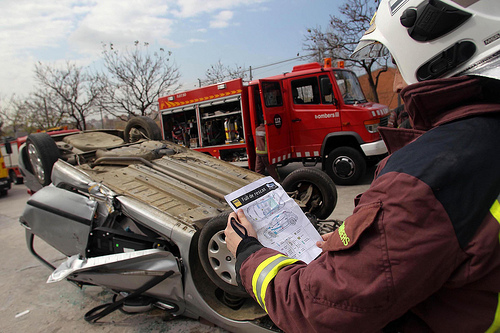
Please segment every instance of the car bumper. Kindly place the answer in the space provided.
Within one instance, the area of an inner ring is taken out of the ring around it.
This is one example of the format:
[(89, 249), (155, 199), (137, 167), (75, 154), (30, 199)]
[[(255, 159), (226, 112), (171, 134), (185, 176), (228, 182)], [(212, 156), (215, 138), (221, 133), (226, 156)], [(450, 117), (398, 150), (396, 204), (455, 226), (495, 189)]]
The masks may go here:
[(0, 189), (7, 190), (11, 188), (11, 183), (9, 178), (1, 178), (0, 181)]
[(361, 148), (366, 156), (373, 156), (386, 154), (388, 151), (386, 146), (382, 139), (381, 140), (370, 143), (363, 144), (362, 143)]

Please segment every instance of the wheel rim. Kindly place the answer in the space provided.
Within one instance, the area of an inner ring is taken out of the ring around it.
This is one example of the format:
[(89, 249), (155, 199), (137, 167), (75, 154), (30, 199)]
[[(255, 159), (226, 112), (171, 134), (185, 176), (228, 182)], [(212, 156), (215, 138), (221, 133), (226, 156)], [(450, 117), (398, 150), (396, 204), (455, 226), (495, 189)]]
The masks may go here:
[(356, 170), (356, 167), (354, 162), (350, 157), (346, 156), (340, 156), (335, 159), (333, 166), (334, 174), (343, 179), (347, 179), (353, 176)]
[(30, 163), (33, 169), (33, 171), (35, 175), (42, 183), (45, 182), (45, 176), (46, 178), (45, 172), (43, 169), (43, 165), (41, 159), (41, 157), (38, 151), (34, 145), (30, 144), (28, 146), (28, 152)]
[(227, 245), (225, 239), (225, 235), (223, 229), (212, 236), (208, 244), (208, 258), (211, 266), (213, 270), (219, 278), (230, 285), (237, 286), (235, 267), (235, 259), (231, 252), (227, 249)]

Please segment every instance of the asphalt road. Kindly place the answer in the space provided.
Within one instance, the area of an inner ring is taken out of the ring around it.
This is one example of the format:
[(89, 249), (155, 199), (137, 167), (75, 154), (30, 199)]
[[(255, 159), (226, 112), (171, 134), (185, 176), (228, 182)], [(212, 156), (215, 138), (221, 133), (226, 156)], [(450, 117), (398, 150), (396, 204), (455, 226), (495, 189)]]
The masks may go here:
[[(112, 295), (98, 287), (84, 287), (80, 289), (68, 282), (49, 284), (45, 283), (51, 271), (31, 255), (27, 248), (23, 229), (18, 222), (29, 196), (24, 185), (13, 185), (7, 196), (0, 197), (0, 329), (0, 333), (22, 332), (175, 332), (199, 333), (210, 332), (222, 333), (227, 331), (220, 328), (210, 326), (185, 317), (168, 318), (161, 310), (154, 310), (148, 313), (130, 316), (117, 311), (102, 319), (99, 323), (91, 324), (84, 321), (83, 317), (86, 312), (98, 305), (110, 301)], [(338, 186), (338, 204), (330, 218), (342, 220), (352, 213), (354, 197), (367, 189), (372, 179), (370, 175), (373, 171), (372, 169), (359, 186)], [(65, 260), (64, 256), (53, 250), (43, 242), (34, 242), (38, 252), (51, 261), (57, 264)], [(291, 165), (281, 169), (279, 174), (283, 177), (297, 167)]]

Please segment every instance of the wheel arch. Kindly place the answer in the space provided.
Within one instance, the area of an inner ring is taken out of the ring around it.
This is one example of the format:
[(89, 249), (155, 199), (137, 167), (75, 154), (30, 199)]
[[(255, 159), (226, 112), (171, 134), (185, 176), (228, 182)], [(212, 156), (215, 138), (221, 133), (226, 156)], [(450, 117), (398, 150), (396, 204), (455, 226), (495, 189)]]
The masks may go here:
[(334, 149), (338, 147), (346, 146), (354, 148), (361, 152), (362, 155), (366, 158), (366, 157), (360, 146), (364, 142), (361, 138), (358, 133), (354, 132), (334, 132), (327, 135), (323, 141), (321, 149), (321, 154), (323, 165), (329, 153)]

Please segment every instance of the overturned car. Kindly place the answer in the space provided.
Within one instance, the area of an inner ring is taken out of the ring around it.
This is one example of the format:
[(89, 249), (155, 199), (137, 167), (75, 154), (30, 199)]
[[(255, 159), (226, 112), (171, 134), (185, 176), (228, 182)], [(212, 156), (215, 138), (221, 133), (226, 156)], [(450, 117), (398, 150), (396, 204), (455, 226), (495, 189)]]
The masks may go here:
[[(140, 117), (131, 119), (124, 130), (73, 132), (54, 135), (39, 133), (30, 135), (20, 152), (20, 163), (26, 184), (34, 194), (28, 201), (20, 221), (25, 230), (29, 251), (53, 271), (48, 281), (56, 282), (65, 279), (79, 286), (94, 285), (110, 289), (115, 295), (113, 302), (91, 310), (84, 316), (87, 321), (94, 322), (113, 311), (120, 308), (132, 313), (158, 307), (174, 315), (182, 315), (196, 319), (203, 318), (230, 331), (247, 332), (261, 332), (278, 330), (260, 307), (239, 287), (235, 277), (235, 259), (227, 249), (223, 233), (230, 209), (224, 199), (225, 195), (262, 177), (253, 172), (161, 139), (160, 130), (150, 118)], [(293, 171), (284, 181), (282, 186), (309, 216), (312, 223), (328, 217), (335, 207), (337, 196), (335, 186), (329, 177), (318, 169), (304, 168)], [(69, 258), (57, 268), (38, 254), (34, 246), (35, 237), (40, 238)]]

